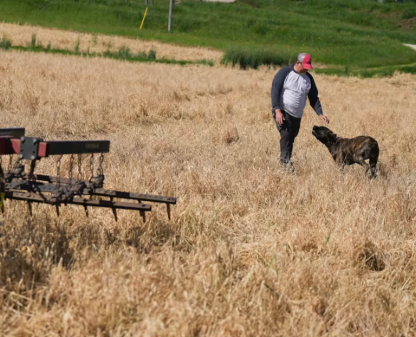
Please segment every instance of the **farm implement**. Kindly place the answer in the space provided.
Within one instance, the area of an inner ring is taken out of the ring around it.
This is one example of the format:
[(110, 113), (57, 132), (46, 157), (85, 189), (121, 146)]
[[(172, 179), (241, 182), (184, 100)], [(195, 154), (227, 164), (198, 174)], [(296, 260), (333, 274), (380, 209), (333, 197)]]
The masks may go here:
[[(88, 217), (88, 207), (110, 208), (117, 222), (117, 209), (139, 211), (141, 216), (146, 222), (146, 213), (151, 211), (152, 207), (147, 202), (161, 203), (166, 205), (168, 218), (171, 219), (171, 205), (176, 205), (176, 198), (170, 197), (109, 190), (104, 188), (104, 174), (103, 170), (104, 154), (109, 152), (110, 144), (109, 140), (79, 141), (45, 141), (41, 138), (31, 137), (25, 137), (25, 128), (0, 129), (0, 207), (4, 213), (4, 199), (18, 200), (27, 202), (28, 208), (32, 216), (32, 203), (46, 203), (54, 206), (59, 217), (59, 206), (74, 205), (83, 206)], [(56, 176), (35, 174), (36, 165), (39, 160), (52, 156), (59, 156), (56, 162)], [(61, 177), (61, 163), (64, 155), (69, 155), (69, 178)], [(85, 155), (89, 157), (90, 179), (83, 180), (82, 162)], [(9, 155), (8, 170), (4, 171), (1, 165), (1, 160), (5, 155)], [(98, 167), (94, 170), (95, 159), (93, 154), (99, 154)], [(73, 170), (78, 167), (75, 179)], [(24, 162), (28, 163), (28, 172)], [(13, 162), (14, 155), (18, 158)]]

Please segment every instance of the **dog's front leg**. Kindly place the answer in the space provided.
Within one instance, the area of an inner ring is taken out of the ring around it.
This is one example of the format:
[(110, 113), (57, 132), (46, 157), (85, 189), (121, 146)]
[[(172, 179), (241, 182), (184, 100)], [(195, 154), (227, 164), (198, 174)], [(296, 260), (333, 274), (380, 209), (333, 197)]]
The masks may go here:
[(344, 171), (345, 166), (346, 164), (344, 160), (341, 159), (343, 158), (337, 157), (335, 155), (334, 159), (336, 163), (339, 167), (340, 171)]

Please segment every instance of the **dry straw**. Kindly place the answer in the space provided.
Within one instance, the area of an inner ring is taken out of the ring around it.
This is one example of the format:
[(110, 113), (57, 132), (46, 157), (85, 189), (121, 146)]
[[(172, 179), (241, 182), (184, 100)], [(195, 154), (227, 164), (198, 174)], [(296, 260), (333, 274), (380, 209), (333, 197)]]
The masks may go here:
[[(109, 210), (91, 210), (89, 219), (80, 208), (66, 207), (57, 218), (52, 207), (36, 205), (33, 218), (29, 218), (24, 204), (8, 201), (0, 246), (0, 336), (410, 336), (415, 335), (415, 274), (416, 176), (415, 171), (416, 85), (415, 76), (397, 74), (390, 79), (362, 79), (315, 76), (325, 113), (330, 117), (332, 131), (345, 138), (364, 134), (377, 138), (380, 146), (381, 174), (373, 182), (365, 178), (362, 167), (350, 167), (344, 172), (338, 171), (326, 148), (311, 135), (312, 126), (320, 122), (308, 107), (294, 151), (295, 174), (285, 173), (278, 166), (279, 138), (270, 114), (270, 87), (275, 70), (244, 71), (198, 66), (172, 66), (157, 64), (133, 64), (111, 60), (0, 51), (0, 108), (2, 127), (25, 126), (28, 134), (51, 139), (111, 139), (111, 152), (106, 159), (106, 183), (108, 187), (179, 197), (171, 223), (166, 219), (165, 208), (156, 206), (145, 225), (137, 214), (122, 211), (116, 224)], [(39, 163), (41, 172), (55, 172), (54, 159)], [(61, 173), (69, 164), (64, 161)]]

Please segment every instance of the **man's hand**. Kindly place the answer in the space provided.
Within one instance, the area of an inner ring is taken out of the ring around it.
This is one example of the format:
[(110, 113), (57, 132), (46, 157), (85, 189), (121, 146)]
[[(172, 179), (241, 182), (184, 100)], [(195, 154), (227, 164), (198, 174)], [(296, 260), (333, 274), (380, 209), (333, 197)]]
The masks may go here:
[(275, 110), (276, 114), (276, 123), (281, 126), (283, 123), (283, 122), (285, 119), (280, 109), (277, 109)]
[(325, 124), (329, 124), (330, 121), (329, 121), (328, 117), (327, 117), (324, 115), (319, 115), (319, 117)]

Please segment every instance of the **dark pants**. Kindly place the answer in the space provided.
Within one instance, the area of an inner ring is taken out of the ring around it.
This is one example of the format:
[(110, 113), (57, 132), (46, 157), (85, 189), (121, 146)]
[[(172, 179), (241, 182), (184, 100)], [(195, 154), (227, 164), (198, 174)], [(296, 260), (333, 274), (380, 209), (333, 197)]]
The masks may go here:
[(281, 136), (280, 143), (280, 150), (281, 152), (280, 157), (280, 161), (283, 163), (289, 163), (292, 155), (293, 145), (294, 141), (297, 136), (298, 135), (301, 123), (301, 118), (296, 118), (290, 115), (286, 111), (282, 110), (281, 111), (285, 119), (281, 126), (276, 123), (275, 112), (273, 110), (273, 117), (277, 128)]

